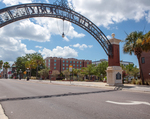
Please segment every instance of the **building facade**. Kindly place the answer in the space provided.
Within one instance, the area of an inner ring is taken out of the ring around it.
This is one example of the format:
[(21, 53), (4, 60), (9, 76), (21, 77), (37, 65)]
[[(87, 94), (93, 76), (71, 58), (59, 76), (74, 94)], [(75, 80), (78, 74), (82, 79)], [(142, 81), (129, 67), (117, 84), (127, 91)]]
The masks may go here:
[[(108, 60), (104, 59), (100, 59), (102, 60), (94, 61), (91, 63), (97, 65), (100, 63), (104, 61), (108, 62)], [(133, 62), (121, 61), (120, 60), (120, 64), (124, 65), (125, 66), (130, 65), (128, 64), (133, 64)]]
[(148, 52), (143, 52), (141, 56), (141, 61), (140, 59), (141, 63), (141, 67), (143, 72), (144, 79), (147, 80), (145, 79), (150, 79), (150, 51)]
[(73, 67), (71, 68), (77, 69), (81, 69), (83, 67), (87, 67), (87, 65), (92, 63), (92, 61), (90, 60), (80, 60), (72, 58), (65, 59), (65, 58), (50, 57), (47, 57), (45, 60), (45, 64), (49, 69), (54, 70), (59, 70), (57, 71), (61, 72), (65, 70), (68, 70), (70, 65), (71, 66)]

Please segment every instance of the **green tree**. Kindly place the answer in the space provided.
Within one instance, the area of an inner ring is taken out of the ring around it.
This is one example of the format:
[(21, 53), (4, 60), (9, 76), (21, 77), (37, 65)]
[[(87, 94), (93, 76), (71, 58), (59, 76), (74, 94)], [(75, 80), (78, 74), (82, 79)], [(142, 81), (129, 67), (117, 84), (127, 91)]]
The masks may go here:
[(36, 65), (34, 61), (33, 63), (33, 60), (28, 60), (30, 61), (26, 61), (25, 66), (25, 67), (30, 69), (30, 76), (31, 78), (32, 70), (32, 69), (36, 69)]
[(128, 74), (134, 77), (134, 79), (138, 79), (137, 78), (139, 75), (139, 71), (140, 73), (139, 69), (139, 67), (138, 69), (135, 65), (135, 67), (133, 67), (132, 71)]
[(10, 68), (10, 64), (7, 62), (5, 62), (3, 66), (4, 69), (5, 67), (6, 71), (6, 79), (7, 77), (7, 69)]
[[(45, 68), (45, 64), (42, 55), (39, 53), (33, 53), (31, 54), (26, 54), (25, 56), (19, 57), (17, 59), (15, 63), (17, 68), (17, 72), (18, 71), (21, 69), (23, 72), (27, 70), (25, 69), (28, 68), (32, 69), (32, 71), (30, 71), (30, 76), (33, 75), (31, 76), (36, 76), (37, 72), (36, 67), (39, 71), (40, 70)], [(40, 65), (38, 64), (37, 66), (37, 61), (34, 59), (37, 57), (41, 57), (41, 58), (43, 61), (44, 62)], [(29, 66), (30, 65), (32, 66)]]
[(51, 69), (46, 68), (44, 69), (43, 69), (37, 72), (39, 73), (41, 77), (43, 76), (45, 80), (49, 75), (49, 70)]
[(33, 56), (33, 59), (32, 59), (35, 64), (37, 69), (36, 72), (36, 79), (38, 75), (38, 67), (44, 65), (45, 63), (45, 62), (41, 54), (40, 54)]
[(70, 74), (69, 70), (66, 70), (62, 71), (63, 75), (65, 75), (65, 79), (66, 77), (68, 81), (68, 79)]
[(88, 75), (89, 81), (91, 78), (91, 74), (92, 76), (94, 74), (94, 70), (95, 66), (96, 65), (90, 64), (88, 65), (86, 66), (88, 67), (83, 67), (81, 71), (83, 71), (81, 73), (85, 75)]
[(61, 73), (57, 70), (53, 70), (52, 74), (56, 79), (57, 77), (57, 76)]
[(135, 31), (135, 32), (130, 33), (125, 40), (125, 44), (123, 48), (124, 53), (129, 53), (131, 56), (133, 52), (137, 57), (140, 69), (140, 75), (142, 80), (142, 84), (144, 85), (144, 81), (143, 72), (141, 66), (141, 53), (144, 51), (149, 51), (150, 49), (150, 47), (147, 47), (150, 45), (148, 45), (149, 43), (144, 42), (148, 40), (146, 40), (146, 34), (144, 37), (143, 32), (139, 32)]
[(0, 71), (2, 68), (3, 62), (4, 61), (0, 60)]
[(96, 66), (95, 74), (97, 77), (101, 77), (103, 79), (105, 76), (106, 78), (106, 71), (108, 66), (108, 62), (104, 61), (100, 63)]

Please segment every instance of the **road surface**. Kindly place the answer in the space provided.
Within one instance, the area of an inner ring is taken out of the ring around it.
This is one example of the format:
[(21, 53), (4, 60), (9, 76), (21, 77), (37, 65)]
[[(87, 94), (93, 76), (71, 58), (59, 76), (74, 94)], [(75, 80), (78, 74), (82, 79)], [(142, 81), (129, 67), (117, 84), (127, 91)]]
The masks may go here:
[(59, 85), (47, 83), (48, 84), (37, 82), (28, 82), (24, 80), (19, 81), (21, 80), (0, 79), (0, 103), (2, 106), (6, 115), (10, 119), (150, 119), (150, 93), (132, 92), (108, 89), (89, 87), (75, 86), (71, 86)]

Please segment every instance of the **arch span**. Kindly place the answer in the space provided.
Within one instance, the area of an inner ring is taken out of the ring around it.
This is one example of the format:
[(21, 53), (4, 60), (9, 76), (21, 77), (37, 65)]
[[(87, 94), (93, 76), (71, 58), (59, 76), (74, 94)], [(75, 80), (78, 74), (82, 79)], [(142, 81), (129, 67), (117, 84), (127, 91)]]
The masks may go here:
[(25, 4), (17, 5), (5, 8), (0, 10), (0, 28), (13, 22), (24, 19), (28, 18), (37, 17), (49, 17), (56, 18), (68, 21), (73, 23), (79, 26), (85, 30), (93, 36), (103, 48), (106, 53), (108, 56), (112, 56), (112, 46), (111, 44), (103, 32), (92, 22), (88, 19), (82, 15), (76, 12), (69, 7), (65, 4), (56, 4), (58, 3), (52, 4), (35, 3), (31, 3), (29, 4)]

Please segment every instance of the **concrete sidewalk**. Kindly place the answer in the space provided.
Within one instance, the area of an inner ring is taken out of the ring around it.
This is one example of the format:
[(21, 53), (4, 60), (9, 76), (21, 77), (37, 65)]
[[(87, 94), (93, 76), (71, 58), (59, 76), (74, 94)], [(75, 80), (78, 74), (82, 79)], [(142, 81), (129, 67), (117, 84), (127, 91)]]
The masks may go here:
[[(111, 89), (116, 90), (122, 90), (129, 91), (148, 92), (150, 93), (150, 86), (146, 85), (138, 85), (128, 84), (124, 84), (124, 86), (106, 86), (106, 83), (102, 82), (90, 82), (74, 81), (69, 82), (71, 81), (51, 81), (51, 84), (63, 85), (78, 86), (92, 87), (103, 88)], [(30, 82), (37, 82), (41, 83), (39, 82), (44, 83), (50, 83), (50, 81), (48, 80), (30, 80)]]

